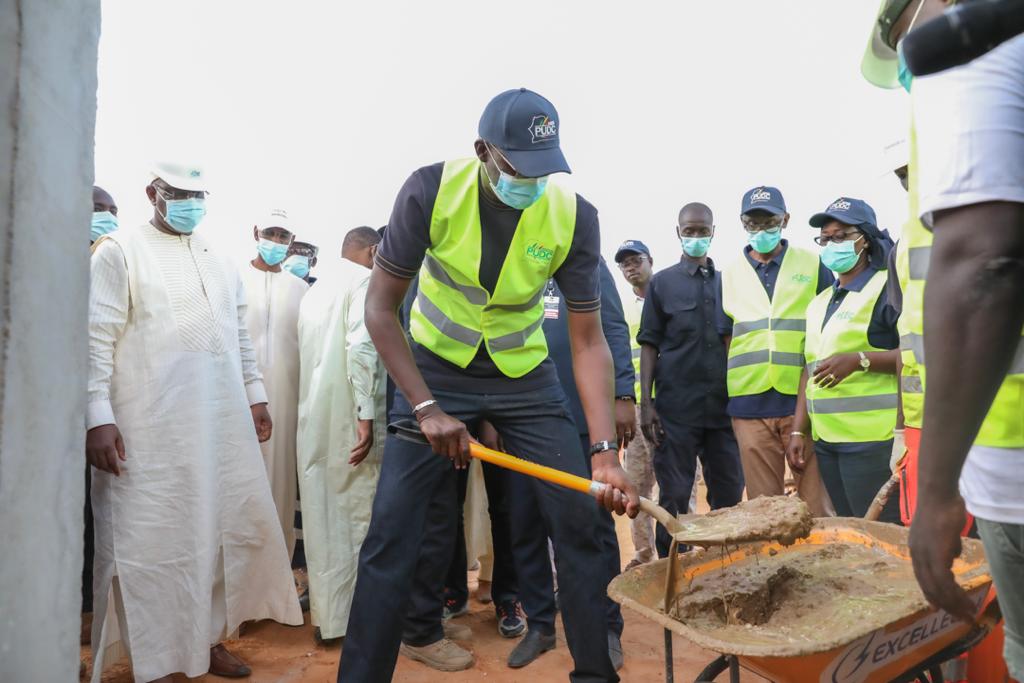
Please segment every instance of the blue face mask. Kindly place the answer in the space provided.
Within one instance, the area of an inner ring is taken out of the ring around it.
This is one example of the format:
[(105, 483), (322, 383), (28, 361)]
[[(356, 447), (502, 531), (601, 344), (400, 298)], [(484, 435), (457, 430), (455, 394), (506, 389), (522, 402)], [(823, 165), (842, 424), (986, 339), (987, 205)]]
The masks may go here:
[(490, 185), (492, 189), (501, 201), (512, 208), (522, 210), (527, 208), (539, 200), (546, 190), (547, 178), (516, 178), (499, 170), (500, 177), (497, 182)]
[(709, 249), (712, 239), (711, 237), (681, 237), (680, 239), (683, 252), (688, 256), (696, 258), (702, 257), (706, 255)]
[(285, 259), (282, 268), (300, 278), (305, 278), (308, 274), (310, 270), (309, 263), (309, 257), (296, 254)]
[(841, 243), (830, 242), (825, 247), (820, 257), (822, 262), (826, 267), (835, 272), (840, 274), (848, 272), (858, 263), (861, 252), (856, 251), (856, 244), (862, 239), (862, 235), (855, 240), (848, 240)]
[(897, 71), (898, 81), (906, 92), (910, 94), (912, 82), (914, 77), (907, 64), (903, 53), (902, 42), (897, 45)]
[(770, 253), (780, 244), (782, 227), (773, 229), (759, 231), (750, 234), (748, 238), (748, 242), (753, 249), (758, 252), (764, 254)]
[(102, 212), (94, 212), (91, 225), (90, 241), (94, 242), (104, 235), (117, 230), (119, 225), (117, 217), (107, 210)]
[(166, 212), (163, 217), (167, 224), (178, 233), (191, 234), (206, 214), (205, 199), (197, 198), (189, 198), (177, 200), (165, 200)]
[(258, 245), (258, 252), (261, 259), (267, 264), (273, 266), (278, 264), (285, 260), (290, 245), (277, 243), (265, 238), (260, 238)]
[[(515, 209), (524, 210), (538, 201), (544, 194), (548, 180), (546, 176), (538, 178), (521, 178), (510, 175), (498, 168), (499, 176), (496, 182), (490, 180), (490, 174), (487, 175), (490, 186), (500, 201)], [(504, 159), (503, 155), (488, 145), (493, 158), (500, 156)]]

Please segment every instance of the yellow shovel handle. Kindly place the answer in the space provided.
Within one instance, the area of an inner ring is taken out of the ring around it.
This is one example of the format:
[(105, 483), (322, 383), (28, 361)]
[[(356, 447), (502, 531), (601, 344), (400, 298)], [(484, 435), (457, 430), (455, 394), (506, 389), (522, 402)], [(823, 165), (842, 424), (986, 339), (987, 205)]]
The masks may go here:
[[(470, 447), (470, 455), (480, 460), (536, 478), (593, 496), (599, 495), (605, 489), (605, 484), (560, 470), (538, 464), (471, 442)], [(648, 499), (640, 497), (640, 509), (671, 530), (675, 531), (676, 519), (669, 512)]]
[(477, 443), (470, 443), (470, 450), (471, 456), (486, 462), (574, 490), (591, 495), (596, 495), (604, 489), (604, 484), (576, 475), (553, 468), (541, 465), (504, 453), (489, 448)]

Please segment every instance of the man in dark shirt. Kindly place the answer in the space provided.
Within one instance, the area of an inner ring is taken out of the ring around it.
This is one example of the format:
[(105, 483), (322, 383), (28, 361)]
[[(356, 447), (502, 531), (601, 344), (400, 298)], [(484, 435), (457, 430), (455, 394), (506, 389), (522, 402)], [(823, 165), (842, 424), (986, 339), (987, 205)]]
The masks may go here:
[[(677, 231), (684, 253), (679, 263), (655, 274), (648, 285), (638, 339), (641, 345), (641, 429), (655, 449), (654, 468), (660, 491), (660, 504), (673, 514), (686, 513), (695, 477), (697, 453), (701, 455), (711, 509), (733, 506), (741, 500), (744, 485), (738, 449), (727, 412), (726, 347), (715, 326), (720, 300), (720, 275), (707, 255), (714, 229), (712, 211), (704, 204), (690, 203), (679, 212)], [(666, 556), (672, 539), (660, 525), (656, 532), (656, 545), (660, 556)], [(652, 401), (652, 387), (657, 397)]]
[[(512, 513), (519, 522), (513, 535), (513, 552), (519, 577), (519, 596), (527, 615), (528, 633), (510, 655), (509, 664), (513, 669), (525, 666), (555, 646), (555, 623), (556, 603), (547, 544), (548, 532), (543, 523), (529, 478), (512, 472), (509, 476)], [(629, 443), (635, 429), (635, 413), (633, 393), (635, 374), (632, 363), (628, 330), (619, 296), (607, 265), (602, 257), (600, 261), (601, 325), (613, 357), (615, 372), (615, 414), (618, 443)], [(584, 410), (576, 387), (565, 299), (556, 281), (552, 278), (545, 293), (545, 316), (543, 327), (551, 358), (555, 363), (560, 383), (567, 396), (569, 407), (583, 447), (589, 449), (590, 439)], [(598, 532), (606, 566), (605, 583), (609, 582), (620, 573), (621, 562), (614, 522), (610, 514), (602, 511)], [(618, 604), (605, 595), (609, 654), (617, 671), (623, 664), (621, 640), (623, 620)]]
[[(467, 652), (443, 638), (440, 625), (416, 642), (402, 641), (403, 610), (426, 536), (446, 548), (434, 585), (443, 581), (455, 535), (456, 468), (466, 467), (471, 432), (484, 418), (495, 426), (512, 454), (583, 476), (588, 474), (587, 462), (541, 331), (543, 289), (553, 276), (565, 294), (577, 382), (590, 433), (597, 441), (589, 450), (594, 479), (608, 484), (597, 497), (603, 507), (636, 516), (639, 499), (618, 462), (613, 414), (612, 359), (601, 329), (598, 274), (599, 232), (596, 209), (586, 201), (548, 181), (548, 175), (569, 170), (558, 144), (559, 116), (548, 100), (524, 89), (502, 92), (484, 109), (473, 158), (436, 164), (414, 172), (398, 195), (371, 279), (366, 300), (366, 326), (397, 388), (392, 413), (395, 418), (417, 419), (430, 447), (388, 437), (370, 529), (360, 555), (357, 584), (338, 681), (390, 681), (398, 651), (438, 668), (468, 668)], [(603, 553), (597, 537), (598, 507), (584, 495), (534, 481), (534, 492), (554, 543), (558, 570), (563, 577), (561, 601), (568, 644), (575, 663), (572, 681), (618, 681), (608, 654), (603, 597), (606, 589)], [(418, 296), (411, 312), (412, 343), (406, 341), (397, 314), (411, 280), (419, 272)]]

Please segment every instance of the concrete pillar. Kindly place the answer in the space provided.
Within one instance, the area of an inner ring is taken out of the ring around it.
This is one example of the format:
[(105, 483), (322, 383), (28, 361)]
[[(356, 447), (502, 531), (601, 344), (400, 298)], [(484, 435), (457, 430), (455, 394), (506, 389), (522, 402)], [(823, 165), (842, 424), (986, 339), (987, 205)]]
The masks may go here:
[(88, 234), (90, 218), (100, 13), (98, 0), (0, 0), (0, 682), (46, 682), (77, 681), (84, 490), (84, 412), (87, 362), (86, 315), (88, 288)]

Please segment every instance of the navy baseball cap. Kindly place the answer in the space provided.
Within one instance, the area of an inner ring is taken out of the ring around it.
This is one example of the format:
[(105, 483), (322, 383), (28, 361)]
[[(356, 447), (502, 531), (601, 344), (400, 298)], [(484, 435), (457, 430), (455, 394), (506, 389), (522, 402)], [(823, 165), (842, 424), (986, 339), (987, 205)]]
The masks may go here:
[(624, 258), (630, 254), (641, 254), (650, 256), (650, 250), (643, 242), (636, 240), (626, 240), (617, 249), (614, 259), (616, 263), (620, 263)]
[(862, 200), (848, 197), (839, 197), (834, 201), (822, 212), (816, 213), (810, 218), (809, 223), (812, 227), (821, 228), (832, 219), (851, 225), (857, 226), (866, 224), (877, 227), (877, 220), (876, 215), (872, 207)]
[(530, 90), (520, 88), (503, 92), (492, 99), (486, 107), (480, 119), (478, 133), (481, 138), (499, 149), (520, 175), (526, 177), (540, 177), (559, 172), (572, 173), (560, 148), (559, 135), (560, 121), (556, 110), (549, 100)]
[(742, 202), (741, 215), (746, 214), (753, 210), (762, 210), (775, 215), (784, 215), (787, 211), (784, 198), (779, 189), (771, 186), (757, 186), (744, 194)]

